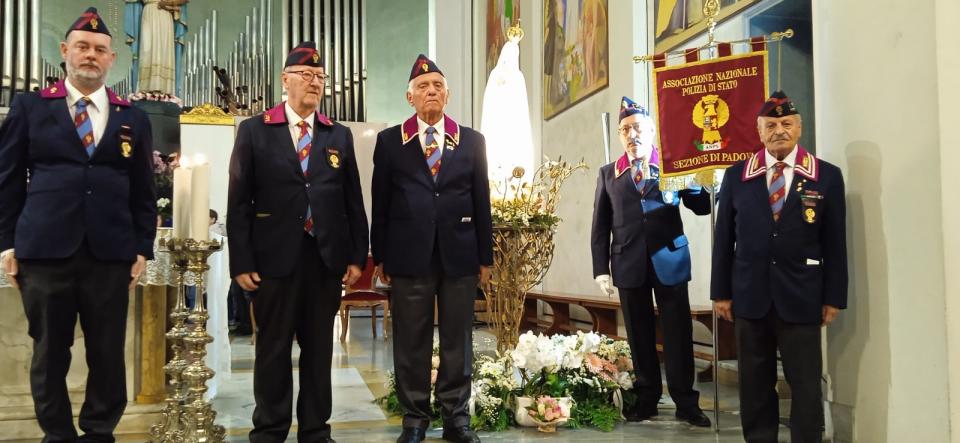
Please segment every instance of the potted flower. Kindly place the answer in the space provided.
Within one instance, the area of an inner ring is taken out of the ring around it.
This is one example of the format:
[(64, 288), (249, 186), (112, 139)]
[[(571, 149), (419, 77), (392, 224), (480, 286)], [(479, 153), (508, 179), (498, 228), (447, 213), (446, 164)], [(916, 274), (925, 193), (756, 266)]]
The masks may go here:
[(567, 405), (568, 418), (571, 402), (569, 395), (569, 378), (567, 374), (573, 369), (581, 366), (582, 360), (574, 349), (576, 342), (576, 337), (557, 335), (550, 337), (528, 331), (519, 337), (517, 346), (510, 354), (515, 366), (519, 369), (522, 383), (516, 399), (515, 419), (520, 426), (541, 426), (527, 413), (527, 408), (536, 403), (536, 399), (545, 396), (551, 397)]

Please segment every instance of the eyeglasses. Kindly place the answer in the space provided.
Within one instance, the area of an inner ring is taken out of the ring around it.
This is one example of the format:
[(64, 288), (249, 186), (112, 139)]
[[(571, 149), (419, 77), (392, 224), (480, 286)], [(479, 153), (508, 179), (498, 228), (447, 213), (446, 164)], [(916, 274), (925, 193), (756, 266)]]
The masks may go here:
[(315, 73), (311, 71), (304, 70), (302, 71), (287, 71), (286, 74), (298, 74), (305, 82), (310, 83), (317, 77), (323, 83), (328, 77), (328, 75), (321, 73)]
[(625, 135), (629, 134), (632, 129), (634, 131), (640, 134), (641, 130), (641, 123), (633, 123), (635, 124), (627, 125), (619, 127), (618, 131), (621, 135)]

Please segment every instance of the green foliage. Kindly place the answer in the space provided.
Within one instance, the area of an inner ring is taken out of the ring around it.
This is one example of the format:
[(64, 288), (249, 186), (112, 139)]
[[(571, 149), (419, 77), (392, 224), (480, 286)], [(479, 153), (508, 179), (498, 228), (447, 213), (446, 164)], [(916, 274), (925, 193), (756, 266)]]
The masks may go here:
[(480, 415), (475, 415), (471, 417), (471, 427), (476, 430), (485, 431), (497, 432), (505, 430), (515, 423), (510, 410), (506, 408), (500, 408), (491, 416), (486, 414)]
[(580, 428), (586, 426), (591, 426), (605, 432), (609, 432), (613, 430), (617, 423), (622, 420), (620, 410), (610, 402), (599, 400), (596, 398), (590, 398), (582, 402), (578, 401), (571, 412), (571, 418), (567, 425), (572, 428)]
[(524, 385), (519, 395), (534, 398), (545, 395), (556, 398), (570, 396), (571, 385), (567, 374), (558, 372), (548, 372), (544, 369), (530, 377)]
[(389, 415), (403, 415), (404, 413), (403, 409), (400, 403), (395, 389), (391, 389), (388, 394), (376, 399), (375, 402), (379, 404)]

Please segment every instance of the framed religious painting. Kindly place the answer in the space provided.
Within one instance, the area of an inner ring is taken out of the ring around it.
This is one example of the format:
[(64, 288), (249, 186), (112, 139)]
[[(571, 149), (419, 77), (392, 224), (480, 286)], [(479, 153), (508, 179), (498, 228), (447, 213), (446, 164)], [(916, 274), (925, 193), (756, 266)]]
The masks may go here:
[(545, 0), (543, 63), (543, 111), (545, 119), (550, 119), (574, 104), (608, 86), (609, 78), (608, 0)]
[[(704, 0), (654, 0), (653, 22), (654, 36), (654, 53), (663, 53), (669, 51), (703, 33), (707, 30), (707, 21), (703, 11)], [(720, 10), (717, 19), (718, 24), (748, 8), (761, 0), (720, 0)]]
[(486, 68), (485, 73), (487, 77), (496, 65), (501, 51), (504, 45), (507, 41), (507, 29), (520, 19), (520, 0), (486, 0), (487, 5), (486, 14), (485, 64)]

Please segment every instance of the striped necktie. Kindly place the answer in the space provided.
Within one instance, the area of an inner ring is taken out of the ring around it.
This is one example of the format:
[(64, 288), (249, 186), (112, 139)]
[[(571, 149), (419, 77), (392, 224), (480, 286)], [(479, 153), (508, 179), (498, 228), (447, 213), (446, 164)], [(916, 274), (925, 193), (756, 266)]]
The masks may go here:
[[(308, 166), (312, 143), (312, 139), (309, 126), (305, 121), (301, 121), (298, 125), (300, 132), (297, 144), (298, 156), (303, 174), (306, 178), (308, 175)], [(308, 204), (303, 228), (309, 235), (313, 236), (313, 223), (312, 214), (308, 197)]]
[(91, 102), (90, 98), (85, 96), (76, 102), (74, 122), (77, 129), (77, 132), (88, 155), (91, 158), (96, 148), (93, 131), (93, 125), (90, 119), (87, 111), (87, 107)]
[(642, 168), (642, 159), (636, 159), (632, 161), (634, 172), (633, 179), (635, 186), (638, 191), (642, 191), (643, 187), (642, 183), (643, 183), (644, 174)]
[(786, 194), (785, 179), (783, 171), (786, 166), (786, 162), (777, 162), (774, 166), (771, 182), (769, 188), (769, 201), (775, 222), (779, 220)]
[(434, 181), (436, 181), (441, 164), (441, 159), (442, 153), (435, 137), (436, 130), (437, 129), (431, 126), (426, 129), (426, 133), (425, 140), (426, 144), (425, 153), (426, 162)]

